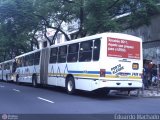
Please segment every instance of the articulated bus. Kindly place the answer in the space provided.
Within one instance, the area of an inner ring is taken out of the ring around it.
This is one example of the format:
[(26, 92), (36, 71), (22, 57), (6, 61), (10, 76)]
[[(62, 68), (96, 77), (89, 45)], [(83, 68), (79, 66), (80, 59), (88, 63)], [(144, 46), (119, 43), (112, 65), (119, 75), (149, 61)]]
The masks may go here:
[(65, 87), (67, 92), (70, 94), (74, 93), (76, 89), (88, 91), (101, 90), (101, 89), (107, 91), (116, 89), (117, 90), (126, 90), (128, 91), (141, 88), (142, 86), (142, 77), (141, 79), (143, 63), (142, 50), (142, 39), (134, 36), (120, 33), (103, 33), (78, 39), (62, 43), (45, 48), (34, 51), (15, 57), (14, 68), (13, 72), (15, 77), (14, 81), (18, 83), (21, 82), (32, 83), (35, 87), (40, 84), (43, 85), (49, 85)]

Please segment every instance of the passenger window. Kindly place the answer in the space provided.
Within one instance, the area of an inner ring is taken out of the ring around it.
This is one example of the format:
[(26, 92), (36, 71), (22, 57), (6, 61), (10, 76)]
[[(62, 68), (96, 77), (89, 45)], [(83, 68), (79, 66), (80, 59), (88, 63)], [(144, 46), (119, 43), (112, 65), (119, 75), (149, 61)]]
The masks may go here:
[(24, 57), (24, 66), (28, 66), (28, 62), (29, 60), (28, 55)]
[(17, 67), (18, 67), (17, 64), (17, 60), (15, 60), (12, 65), (13, 66), (12, 73), (14, 73), (15, 72)]
[(40, 52), (36, 52), (34, 56), (34, 65), (39, 65), (40, 57)]
[(20, 61), (19, 66), (22, 67), (23, 65), (23, 60), (24, 62), (23, 57), (19, 58)]
[(59, 63), (63, 63), (66, 62), (67, 50), (67, 46), (63, 46), (59, 47), (58, 60)]
[(57, 62), (57, 58), (58, 48), (51, 48), (50, 57), (50, 63), (56, 63)]
[(69, 62), (77, 62), (78, 57), (78, 53), (79, 45), (78, 43), (74, 44), (69, 45), (68, 49), (68, 53), (67, 60)]
[(96, 61), (100, 60), (99, 59), (100, 53), (100, 46), (101, 42), (100, 39), (96, 39), (94, 42), (93, 56), (93, 60)]
[(21, 63), (20, 58), (18, 58), (16, 59), (17, 67), (20, 67), (20, 61)]
[(5, 63), (4, 68), (5, 70), (9, 70), (10, 68), (10, 64), (9, 63)]
[(84, 41), (86, 42), (82, 42), (80, 45), (80, 49), (79, 60), (80, 62), (91, 61), (92, 55), (93, 41)]
[(29, 55), (29, 64), (28, 62), (29, 66), (32, 66), (34, 63), (34, 54), (33, 53)]

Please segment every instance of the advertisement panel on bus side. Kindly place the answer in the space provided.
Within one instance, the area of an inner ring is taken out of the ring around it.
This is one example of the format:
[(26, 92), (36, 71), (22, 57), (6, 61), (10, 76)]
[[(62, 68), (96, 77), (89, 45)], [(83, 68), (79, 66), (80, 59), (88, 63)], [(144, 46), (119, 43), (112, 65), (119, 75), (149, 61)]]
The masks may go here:
[(110, 57), (126, 58), (133, 59), (140, 59), (141, 56), (139, 55), (141, 54), (140, 51), (140, 42), (136, 41), (127, 40), (123, 39), (115, 38), (108, 37), (107, 48), (107, 56)]

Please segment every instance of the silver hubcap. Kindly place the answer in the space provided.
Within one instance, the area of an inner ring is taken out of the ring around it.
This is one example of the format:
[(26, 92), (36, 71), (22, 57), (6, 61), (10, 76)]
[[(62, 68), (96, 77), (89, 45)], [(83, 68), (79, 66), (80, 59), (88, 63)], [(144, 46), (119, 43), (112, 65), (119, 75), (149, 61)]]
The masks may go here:
[(73, 85), (72, 81), (68, 81), (68, 91), (72, 91), (73, 89)]

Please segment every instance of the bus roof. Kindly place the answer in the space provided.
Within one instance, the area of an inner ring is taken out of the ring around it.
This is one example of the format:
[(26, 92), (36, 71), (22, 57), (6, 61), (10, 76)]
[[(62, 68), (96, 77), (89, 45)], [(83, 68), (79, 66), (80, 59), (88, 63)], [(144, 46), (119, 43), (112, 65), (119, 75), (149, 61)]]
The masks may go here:
[(125, 37), (127, 41), (128, 40), (142, 41), (141, 38), (135, 36), (122, 33), (116, 33), (108, 32), (106, 33), (102, 33), (94, 35), (88, 36), (81, 38), (75, 39), (61, 43), (54, 45), (50, 46), (51, 48), (54, 47), (65, 45), (75, 43), (84, 41), (94, 39), (96, 39), (109, 36), (110, 37), (122, 39), (120, 38), (124, 39)]
[(41, 51), (41, 49), (36, 49), (38, 50), (31, 51), (27, 53), (25, 53), (15, 57), (16, 58), (22, 57), (36, 52)]
[[(126, 38), (126, 40), (130, 40), (141, 41), (141, 38), (135, 36), (122, 33), (118, 33), (106, 32), (107, 33), (102, 33), (94, 35), (88, 36), (82, 38), (74, 39), (69, 41), (63, 42), (65, 43), (61, 43), (54, 45), (52, 45), (48, 47), (47, 48), (51, 48), (60, 46), (65, 45), (71, 44), (75, 43), (89, 40), (94, 39), (96, 39), (109, 36), (110, 37), (122, 39), (121, 38), (123, 39)], [(28, 55), (42, 50), (43, 49), (39, 49), (26, 53), (23, 54), (15, 57), (16, 58), (22, 57)], [(42, 48), (45, 49), (46, 49), (46, 48)]]
[(5, 61), (3, 63), (13, 62), (15, 60), (13, 59)]

